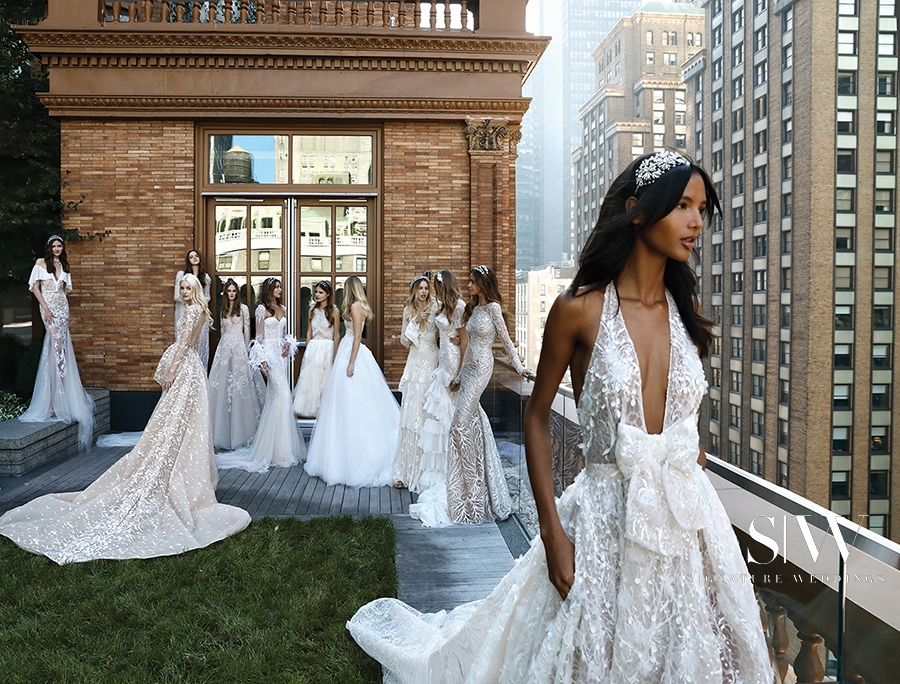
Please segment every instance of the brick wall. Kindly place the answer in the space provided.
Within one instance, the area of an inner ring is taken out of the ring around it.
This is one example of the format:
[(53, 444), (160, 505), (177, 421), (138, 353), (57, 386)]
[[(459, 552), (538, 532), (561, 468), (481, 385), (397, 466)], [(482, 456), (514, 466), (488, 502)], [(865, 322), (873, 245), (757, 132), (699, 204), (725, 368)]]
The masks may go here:
[(64, 225), (86, 234), (109, 230), (109, 238), (68, 245), (75, 290), (70, 297), (72, 312), (72, 336), (83, 384), (116, 390), (157, 390), (152, 375), (161, 354), (174, 339), (173, 280), (192, 241), (194, 229), (194, 127), (192, 122), (123, 120), (106, 122), (65, 119), (61, 125), (61, 169), (70, 171), (63, 189), (63, 200), (83, 200), (78, 208), (65, 214)]

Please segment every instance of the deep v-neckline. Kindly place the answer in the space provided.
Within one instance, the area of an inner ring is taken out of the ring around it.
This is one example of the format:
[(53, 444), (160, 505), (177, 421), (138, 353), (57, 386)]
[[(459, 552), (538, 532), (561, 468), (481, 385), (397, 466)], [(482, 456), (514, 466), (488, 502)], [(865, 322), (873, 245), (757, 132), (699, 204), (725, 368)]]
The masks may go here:
[(674, 336), (672, 314), (673, 303), (668, 290), (665, 290), (669, 338), (669, 363), (666, 376), (666, 390), (664, 404), (664, 413), (662, 427), (660, 433), (649, 433), (647, 425), (643, 391), (643, 380), (639, 357), (622, 312), (619, 296), (614, 283), (610, 283), (615, 299), (616, 311), (615, 315), (621, 323), (637, 372), (637, 381), (638, 404), (640, 408), (641, 429), (648, 434), (663, 434), (668, 426), (667, 422), (670, 411), (670, 389), (674, 364), (673, 353), (674, 348), (673, 344)]

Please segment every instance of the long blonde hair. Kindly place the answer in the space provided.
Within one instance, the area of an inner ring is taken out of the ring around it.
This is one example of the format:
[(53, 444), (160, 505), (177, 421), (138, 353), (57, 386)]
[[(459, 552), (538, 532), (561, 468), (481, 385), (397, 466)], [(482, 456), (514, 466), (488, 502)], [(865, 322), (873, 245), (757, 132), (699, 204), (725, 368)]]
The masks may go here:
[[(426, 301), (425, 309), (430, 310), (433, 304), (433, 298), (430, 280), (428, 275), (424, 274), (413, 279), (410, 285), (410, 291), (406, 301), (406, 317), (404, 321), (404, 325), (408, 324), (418, 314), (418, 289), (419, 283), (423, 281), (428, 283), (428, 297)], [(421, 320), (418, 325), (420, 329), (424, 329), (426, 322)]]
[(199, 279), (191, 273), (184, 274), (179, 282), (179, 287), (182, 282), (187, 282), (191, 288), (191, 297), (192, 303), (202, 306), (203, 315), (209, 328), (213, 328), (214, 320), (209, 311), (208, 304), (201, 285)]
[(360, 279), (356, 276), (349, 276), (344, 283), (344, 298), (342, 304), (342, 314), (345, 319), (349, 319), (350, 308), (353, 303), (359, 303), (363, 310), (367, 321), (374, 319), (374, 314), (368, 302), (364, 288)]

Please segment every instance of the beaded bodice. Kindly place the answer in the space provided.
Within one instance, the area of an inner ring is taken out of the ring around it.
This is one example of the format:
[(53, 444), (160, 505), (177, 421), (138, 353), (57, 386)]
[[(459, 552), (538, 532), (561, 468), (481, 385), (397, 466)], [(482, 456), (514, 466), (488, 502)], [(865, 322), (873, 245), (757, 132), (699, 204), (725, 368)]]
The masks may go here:
[(317, 306), (312, 309), (311, 323), (312, 339), (333, 339), (333, 330), (329, 323), (328, 317), (322, 308)]

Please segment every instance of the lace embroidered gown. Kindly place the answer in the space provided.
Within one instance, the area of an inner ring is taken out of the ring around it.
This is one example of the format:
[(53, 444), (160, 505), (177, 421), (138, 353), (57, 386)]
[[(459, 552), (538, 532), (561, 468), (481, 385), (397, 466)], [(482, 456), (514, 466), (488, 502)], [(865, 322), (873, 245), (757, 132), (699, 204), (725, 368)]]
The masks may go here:
[(523, 370), (505, 325), (500, 305), (494, 302), (475, 308), (466, 326), (469, 341), (463, 363), (457, 401), (450, 428), (447, 461), (447, 500), (450, 518), (454, 523), (479, 524), (509, 517), (512, 509), (512, 504), (489, 419), (480, 404), (480, 399), (490, 380), (494, 364), (492, 346), (496, 337), (500, 337), (509, 358), (518, 372)]
[[(176, 275), (174, 286), (174, 299), (176, 303), (175, 310), (175, 324), (177, 333), (177, 328), (178, 322), (183, 314), (185, 307), (183, 299), (180, 293), (180, 282), (185, 273), (183, 270), (179, 270)], [(205, 331), (201, 332), (198, 347), (198, 354), (205, 372), (209, 367), (209, 352), (210, 348), (209, 339), (209, 330), (207, 326)], [(203, 294), (209, 304), (210, 296), (211, 277), (208, 273), (203, 284)]]
[(330, 376), (334, 355), (334, 343), (336, 331), (329, 323), (329, 316), (317, 305), (312, 312), (311, 323), (312, 333), (311, 338), (304, 351), (301, 368), (293, 398), (293, 410), (296, 415), (307, 417), (316, 417)]
[(706, 388), (700, 359), (681, 322), (674, 301), (668, 296), (671, 352), (664, 431), (648, 435), (644, 422), (639, 361), (618, 307), (614, 287), (608, 287), (601, 322), (580, 401), (579, 415), (584, 437), (585, 468), (557, 502), (562, 525), (575, 546), (575, 581), (565, 602), (549, 581), (544, 549), (539, 537), (487, 599), (458, 607), (451, 612), (425, 615), (394, 599), (380, 599), (361, 608), (347, 625), (357, 642), (384, 665), (386, 682), (417, 684), (520, 684), (770, 684), (773, 680), (757, 604), (750, 583), (734, 580), (747, 572), (732, 528), (716, 493), (696, 461), (698, 448), (697, 409)]
[(249, 310), (246, 305), (240, 303), (240, 315), (221, 319), (220, 324), (221, 335), (209, 374), (209, 392), (214, 447), (226, 450), (236, 449), (245, 445), (254, 437), (260, 417), (261, 398), (265, 393), (265, 387), (258, 371), (251, 368), (248, 358), (248, 347), (250, 339)]
[(60, 564), (98, 559), (146, 558), (178, 554), (209, 545), (245, 528), (250, 523), (250, 514), (239, 508), (217, 503), (215, 496), (217, 477), (212, 447), (206, 374), (196, 351), (197, 338), (208, 327), (199, 305), (187, 306), (177, 328), (176, 342), (163, 353), (154, 377), (162, 385), (171, 368), (175, 368), (173, 385), (160, 398), (137, 445), (83, 491), (44, 495), (0, 517), (0, 532), (26, 550), (46, 556)]
[(288, 374), (288, 359), (282, 355), (285, 338), (286, 317), (279, 319), (274, 316), (265, 317), (266, 311), (264, 305), (258, 305), (256, 312), (257, 345), (252, 354), (266, 361), (268, 368), (266, 397), (255, 435), (250, 445), (230, 452), (222, 452), (216, 455), (217, 466), (221, 469), (239, 468), (252, 472), (266, 472), (271, 466), (290, 467), (297, 464), (306, 457), (306, 447), (298, 432), (291, 405), (291, 393)]
[(84, 450), (91, 446), (94, 422), (93, 401), (82, 385), (77, 367), (69, 329), (70, 318), (67, 292), (72, 290), (71, 274), (63, 272), (58, 280), (44, 268), (35, 264), (29, 279), (29, 290), (33, 290), (38, 282), (41, 294), (54, 319), (53, 324), (48, 324), (43, 307), (40, 312), (46, 331), (43, 343), (31, 402), (28, 409), (18, 419), (23, 422), (63, 421), (67, 423), (78, 422), (78, 433), (79, 449)]
[[(419, 443), (426, 415), (424, 409), (424, 397), (430, 383), (432, 374), (438, 365), (439, 357), (436, 328), (433, 306), (424, 327), (420, 327), (414, 318), (406, 323), (401, 334), (401, 344), (410, 348), (399, 386), (402, 397), (399, 434), (396, 451), (393, 458), (392, 475), (394, 482), (400, 481), (412, 492), (421, 491), (422, 461), (423, 453)], [(408, 310), (405, 306), (402, 320), (407, 322)]]
[(391, 467), (398, 437), (400, 410), (374, 357), (366, 346), (360, 342), (352, 378), (346, 375), (353, 344), (353, 323), (347, 319), (345, 334), (340, 343), (311, 438), (308, 458), (304, 466), (308, 474), (319, 477), (329, 485), (341, 484), (356, 487), (376, 487), (392, 484)]

